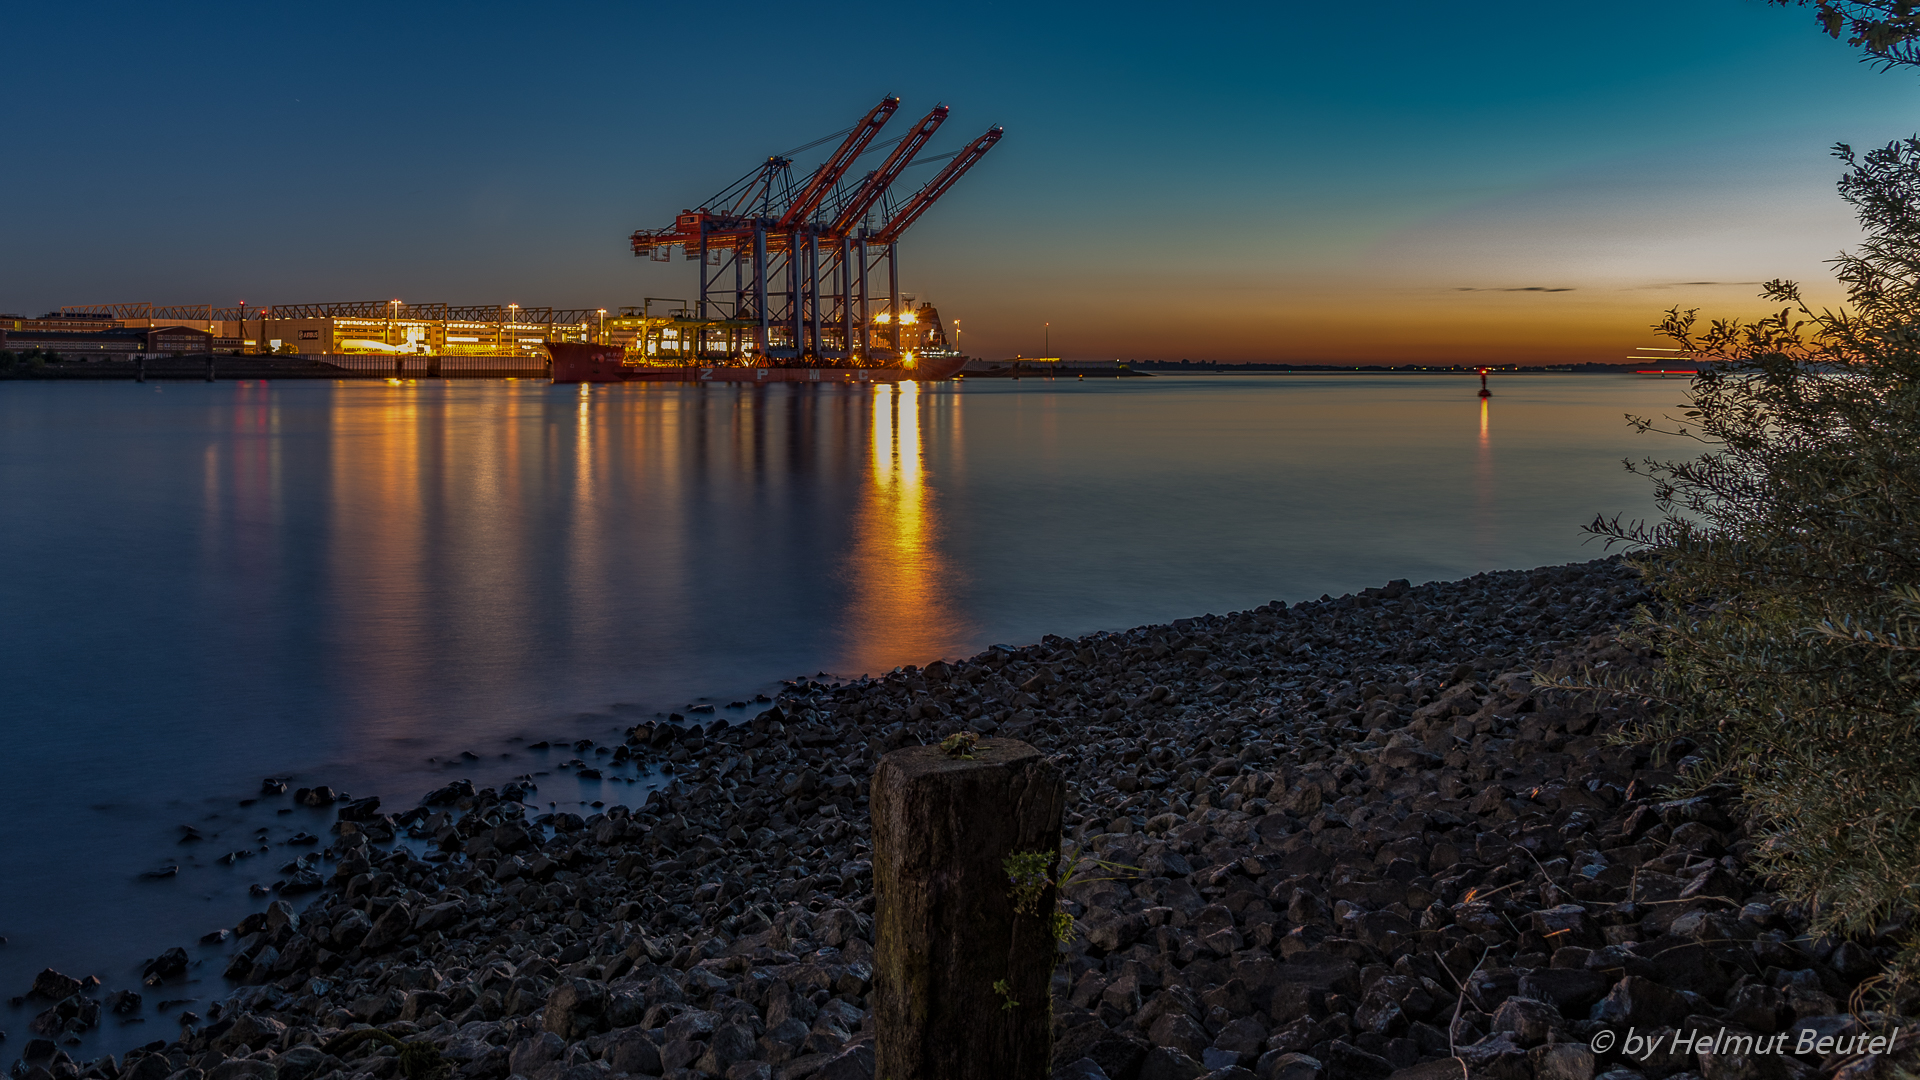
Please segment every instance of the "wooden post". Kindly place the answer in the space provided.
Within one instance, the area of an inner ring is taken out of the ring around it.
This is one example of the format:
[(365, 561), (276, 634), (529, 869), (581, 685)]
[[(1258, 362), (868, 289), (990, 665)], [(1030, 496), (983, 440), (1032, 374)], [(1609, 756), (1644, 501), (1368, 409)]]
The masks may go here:
[(877, 1026), (875, 1077), (887, 1080), (1043, 1080), (1050, 1074), (1051, 1026), (1050, 985), (1057, 954), (1052, 928), (1056, 899), (1053, 886), (1044, 887), (1029, 915), (1017, 913), (1005, 864), (1009, 855), (1042, 851), (1048, 876), (1056, 872), (1065, 797), (1064, 779), (1035, 748), (1013, 739), (980, 740), (967, 759), (927, 745), (885, 754), (873, 777), (871, 803), (876, 901), (874, 1014)]

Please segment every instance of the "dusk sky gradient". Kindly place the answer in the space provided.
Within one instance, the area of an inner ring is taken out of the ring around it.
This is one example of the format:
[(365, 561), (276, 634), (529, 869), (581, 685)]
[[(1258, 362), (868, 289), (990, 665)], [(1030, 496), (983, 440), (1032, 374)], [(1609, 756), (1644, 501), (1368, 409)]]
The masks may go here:
[(65, 304), (123, 301), (232, 304), (364, 299), (612, 307), (693, 289), (693, 267), (634, 259), (626, 234), (661, 225), (773, 154), (848, 126), (887, 92), (904, 98), (886, 139), (942, 100), (953, 112), (928, 152), (942, 154), (997, 123), (1006, 137), (902, 242), (902, 286), (964, 322), (966, 351), (991, 357), (1039, 353), (1043, 321), (1064, 356), (1356, 363), (1620, 361), (1632, 347), (1661, 344), (1647, 328), (1672, 304), (1754, 315), (1759, 280), (1798, 277), (1824, 302), (1838, 299), (1824, 261), (1858, 238), (1828, 146), (1881, 144), (1920, 131), (1920, 80), (1875, 70), (1816, 29), (1811, 12), (1742, 0), (1545, 4), (925, 4), (893, 8), (831, 4), (137, 4), (11, 1), (5, 20), (13, 42), (0, 111), (13, 151), (0, 175), (0, 311), (34, 314)]

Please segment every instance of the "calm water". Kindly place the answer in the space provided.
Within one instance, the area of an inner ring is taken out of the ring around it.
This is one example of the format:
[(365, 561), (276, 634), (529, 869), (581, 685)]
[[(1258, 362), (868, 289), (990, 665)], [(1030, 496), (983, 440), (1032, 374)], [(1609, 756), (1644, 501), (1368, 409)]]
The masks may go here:
[[(393, 809), (460, 775), (490, 784), (567, 758), (519, 748), (539, 738), (607, 738), (630, 719), (709, 698), (722, 707), (800, 674), (856, 675), (1012, 643), (1350, 591), (1400, 577), (1421, 581), (1598, 556), (1578, 529), (1597, 512), (1647, 513), (1647, 489), (1619, 467), (1622, 456), (1681, 450), (1630, 434), (1621, 414), (1671, 408), (1685, 383), (1560, 374), (1500, 378), (1488, 403), (1469, 377), (1308, 376), (985, 382), (906, 388), (552, 387), (534, 382), (370, 383), (0, 384), (0, 787), (8, 811), (0, 819), (0, 998), (21, 993), (41, 965), (128, 986), (141, 959), (236, 919), (295, 848), (225, 866), (212, 861), (264, 825), (276, 839), (328, 820), (275, 799), (239, 808), (269, 774), (383, 797)], [(583, 782), (556, 771), (540, 779), (542, 800), (631, 799), (645, 783)], [(171, 1033), (158, 1020), (100, 1040), (107, 1050)], [(28, 1016), (0, 1011), (13, 1056)], [(218, 955), (200, 986), (178, 996), (218, 996)], [(140, 872), (178, 861), (177, 879), (141, 882)], [(211, 838), (178, 845), (185, 823)]]

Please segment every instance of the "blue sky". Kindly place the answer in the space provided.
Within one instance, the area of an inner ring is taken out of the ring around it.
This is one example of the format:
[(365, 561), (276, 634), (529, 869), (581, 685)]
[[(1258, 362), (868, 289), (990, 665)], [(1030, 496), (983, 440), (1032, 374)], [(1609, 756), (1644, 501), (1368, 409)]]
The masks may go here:
[(1920, 130), (1920, 80), (1876, 71), (1815, 29), (1810, 12), (1736, 0), (1597, 5), (1011, 4), (930, 5), (898, 10), (821, 5), (158, 5), (13, 2), (6, 21), (17, 42), (0, 107), (13, 150), (0, 174), (0, 311), (106, 301), (261, 303), (370, 298), (609, 307), (689, 289), (688, 268), (633, 259), (624, 240), (734, 180), (761, 158), (847, 126), (887, 92), (903, 97), (896, 128), (943, 100), (953, 108), (933, 153), (1000, 123), (1007, 136), (906, 238), (902, 285), (965, 321), (970, 353), (1037, 353), (1042, 322), (1066, 355), (1356, 361), (1609, 359), (1654, 340), (1644, 328), (1673, 303), (1750, 313), (1755, 281), (1779, 275), (1823, 282), (1823, 261), (1855, 238), (1828, 145), (1881, 143)]

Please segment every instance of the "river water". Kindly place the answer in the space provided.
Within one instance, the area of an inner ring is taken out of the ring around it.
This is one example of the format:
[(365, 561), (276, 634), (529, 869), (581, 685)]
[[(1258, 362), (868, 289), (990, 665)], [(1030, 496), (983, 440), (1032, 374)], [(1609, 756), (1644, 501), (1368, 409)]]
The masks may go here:
[[(527, 750), (537, 740), (612, 740), (633, 720), (708, 702), (722, 717), (796, 675), (857, 676), (983, 648), (1347, 592), (1400, 577), (1419, 582), (1600, 556), (1579, 529), (1597, 513), (1648, 514), (1649, 492), (1620, 459), (1687, 450), (1628, 430), (1622, 415), (1672, 412), (1686, 383), (1583, 374), (1496, 377), (1490, 402), (1459, 375), (1296, 375), (955, 383), (918, 387), (556, 387), (533, 381), (0, 384), (0, 876), (0, 998), (23, 993), (40, 966), (132, 986), (141, 961), (260, 907), (246, 892), (301, 850), (278, 845), (300, 828), (322, 834), (330, 815), (258, 796), (263, 776), (381, 796), (393, 810), (460, 776), (485, 784), (537, 773), (540, 799), (571, 807), (643, 797), (648, 785), (629, 770), (588, 782), (550, 768), (575, 752)], [(92, 1053), (172, 1035), (159, 1019), (99, 1033)], [(219, 951), (208, 949), (185, 996), (219, 997)], [(262, 829), (273, 851), (223, 866), (216, 856), (252, 845)], [(31, 1012), (0, 1008), (13, 1056)], [(139, 876), (169, 864), (181, 870), (164, 881)]]

